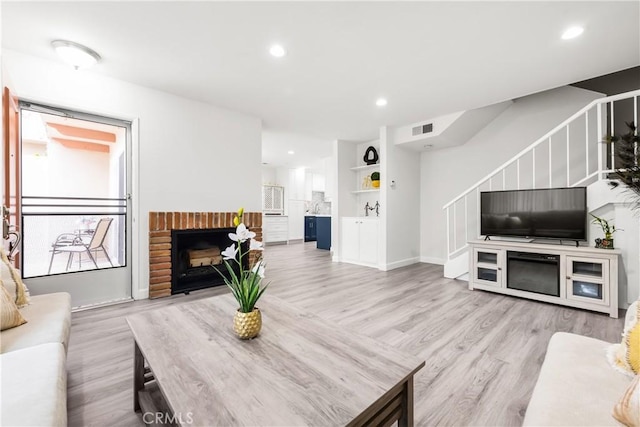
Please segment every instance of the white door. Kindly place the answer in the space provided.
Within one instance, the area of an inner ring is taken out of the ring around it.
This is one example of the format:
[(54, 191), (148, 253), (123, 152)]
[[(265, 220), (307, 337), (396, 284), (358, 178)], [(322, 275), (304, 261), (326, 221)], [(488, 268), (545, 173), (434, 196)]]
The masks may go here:
[(359, 239), (359, 220), (352, 218), (343, 218), (341, 224), (341, 243), (340, 248), (341, 254), (341, 258), (346, 261), (359, 261), (359, 248), (360, 244)]
[(128, 213), (130, 201), (130, 181), (127, 176), (131, 166), (131, 123), (123, 121), (29, 103), (21, 101), (21, 150), (22, 218), (21, 267), (23, 277), (32, 294), (39, 294), (64, 291), (71, 294), (74, 308), (131, 299), (130, 217)]
[(378, 264), (378, 220), (369, 220), (365, 219), (360, 221), (360, 254), (360, 261), (367, 264), (376, 265)]

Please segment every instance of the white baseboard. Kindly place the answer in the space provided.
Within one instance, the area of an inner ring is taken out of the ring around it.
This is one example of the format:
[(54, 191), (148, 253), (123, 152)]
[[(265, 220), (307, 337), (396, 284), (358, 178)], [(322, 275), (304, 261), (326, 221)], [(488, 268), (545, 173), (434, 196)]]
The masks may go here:
[(383, 271), (387, 271), (403, 267), (414, 264), (420, 262), (418, 257), (413, 257), (415, 258), (410, 258), (390, 263), (385, 264), (387, 265), (383, 265), (379, 268)]
[(373, 264), (360, 262), (356, 261), (346, 260), (342, 260), (335, 257), (331, 259), (335, 262), (347, 263), (349, 264), (361, 266), (365, 267), (374, 268), (381, 270), (382, 270), (382, 266)]
[(420, 262), (425, 263), (427, 263), (439, 265), (444, 265), (446, 262), (446, 260), (442, 258), (433, 257), (421, 256), (420, 258)]
[(335, 262), (341, 262), (340, 258), (337, 255), (333, 255), (332, 257), (332, 261)]

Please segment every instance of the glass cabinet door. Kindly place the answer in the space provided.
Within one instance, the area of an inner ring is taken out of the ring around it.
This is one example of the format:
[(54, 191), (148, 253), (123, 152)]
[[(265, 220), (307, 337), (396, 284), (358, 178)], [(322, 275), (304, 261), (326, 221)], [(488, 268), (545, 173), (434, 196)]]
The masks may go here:
[(596, 260), (582, 257), (567, 256), (566, 274), (567, 298), (573, 300), (591, 303), (608, 305), (609, 301), (608, 277), (609, 261), (600, 259)]
[(505, 251), (480, 248), (474, 248), (473, 257), (474, 255), (474, 269), (475, 283), (498, 287), (502, 287), (503, 267), (503, 263), (502, 258)]

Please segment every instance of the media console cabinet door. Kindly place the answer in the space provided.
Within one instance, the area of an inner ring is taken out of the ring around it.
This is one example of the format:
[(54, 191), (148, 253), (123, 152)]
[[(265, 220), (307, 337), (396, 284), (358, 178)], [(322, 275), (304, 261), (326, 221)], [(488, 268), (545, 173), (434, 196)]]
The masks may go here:
[(480, 284), (496, 287), (503, 287), (503, 263), (505, 251), (501, 250), (484, 248), (473, 248), (473, 274), (474, 282)]
[(567, 270), (566, 274), (567, 298), (577, 301), (608, 306), (609, 304), (609, 291), (610, 285), (608, 280), (609, 276), (609, 260), (572, 256), (567, 256), (566, 266)]

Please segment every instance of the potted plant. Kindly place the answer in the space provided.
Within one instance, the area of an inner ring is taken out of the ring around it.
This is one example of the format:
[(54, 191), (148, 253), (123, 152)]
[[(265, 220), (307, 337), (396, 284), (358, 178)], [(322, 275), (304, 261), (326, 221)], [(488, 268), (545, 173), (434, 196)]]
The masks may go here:
[(371, 174), (371, 178), (372, 186), (375, 188), (379, 188), (380, 184), (380, 173), (376, 171)]
[(595, 243), (597, 248), (610, 249), (614, 249), (614, 245), (613, 234), (618, 230), (623, 231), (620, 229), (616, 229), (615, 225), (609, 223), (606, 219), (590, 214), (593, 218), (592, 224), (597, 224), (601, 227), (604, 234), (604, 239), (599, 238), (595, 239)]
[[(244, 211), (242, 207), (234, 218), (234, 223), (237, 227), (235, 233), (229, 233), (229, 238), (235, 242), (221, 253), (228, 275), (221, 274), (239, 305), (234, 317), (234, 331), (240, 339), (250, 339), (256, 337), (261, 330), (262, 320), (260, 311), (255, 305), (266, 289), (268, 284), (262, 286), (265, 268), (261, 258), (257, 260), (251, 268), (247, 268), (244, 259), (254, 250), (263, 251), (262, 242), (255, 240), (256, 233), (248, 230), (242, 220)], [(214, 266), (219, 273), (220, 271)]]

